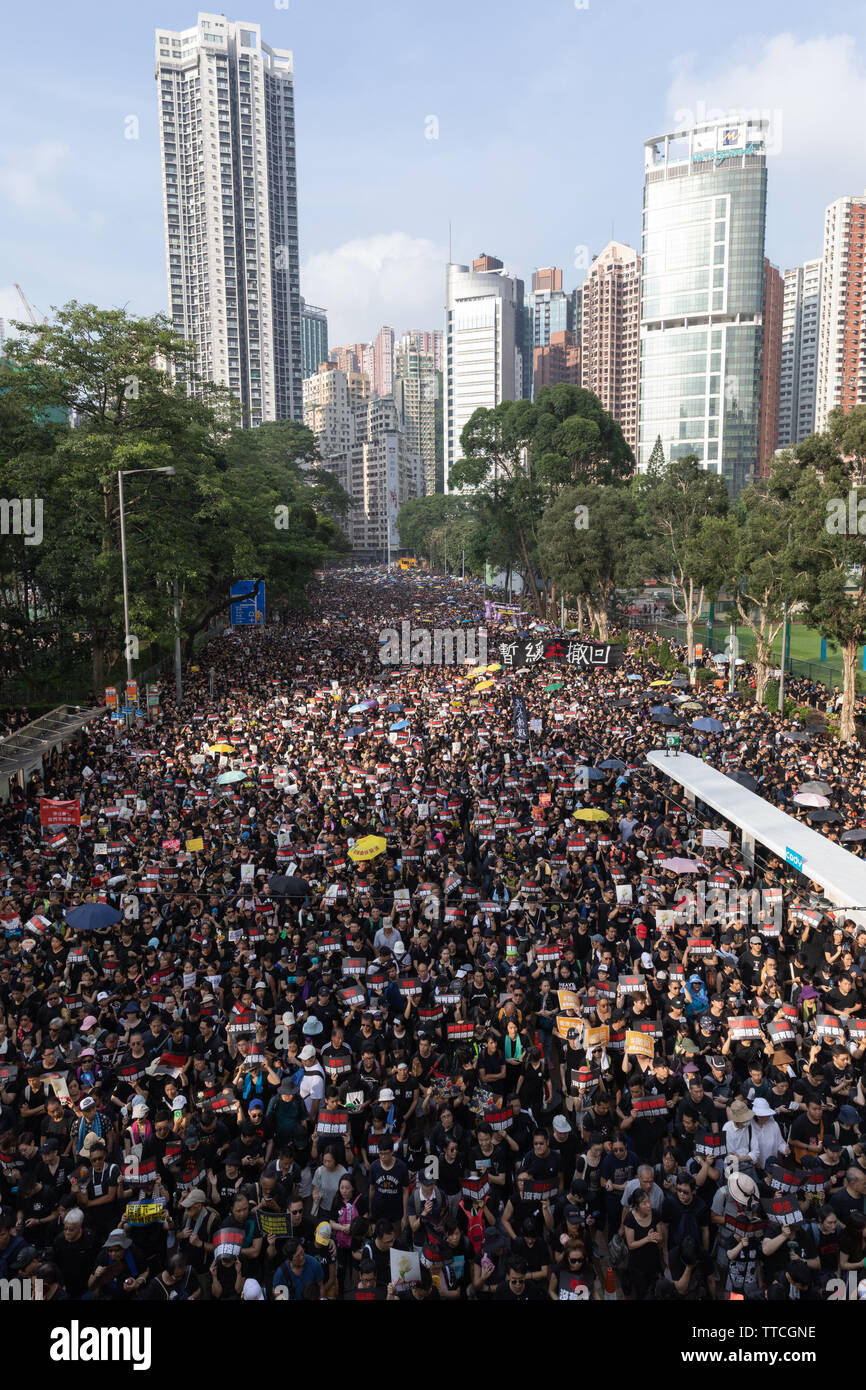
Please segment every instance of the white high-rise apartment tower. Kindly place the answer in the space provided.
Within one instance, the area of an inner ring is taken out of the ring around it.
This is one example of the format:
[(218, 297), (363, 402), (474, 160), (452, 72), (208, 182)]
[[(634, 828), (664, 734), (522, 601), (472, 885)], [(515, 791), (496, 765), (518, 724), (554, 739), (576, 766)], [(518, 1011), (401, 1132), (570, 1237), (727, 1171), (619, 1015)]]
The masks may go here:
[(231, 22), (221, 15), (199, 14), (197, 26), (181, 32), (156, 31), (156, 75), (159, 97), (167, 267), (171, 317), (176, 330), (196, 344), (194, 371), (199, 379), (229, 386), (242, 403), (245, 424), (302, 417), (302, 374), (292, 53), (264, 45), (258, 24)]
[(830, 411), (838, 407), (846, 412), (866, 402), (866, 281), (864, 277), (864, 259), (866, 255), (866, 197), (841, 197), (826, 208), (818, 353), (815, 431), (825, 430)]
[(784, 272), (780, 380), (778, 448), (788, 447), (806, 438), (814, 431), (815, 419), (819, 324), (821, 295), (822, 261), (818, 258)]

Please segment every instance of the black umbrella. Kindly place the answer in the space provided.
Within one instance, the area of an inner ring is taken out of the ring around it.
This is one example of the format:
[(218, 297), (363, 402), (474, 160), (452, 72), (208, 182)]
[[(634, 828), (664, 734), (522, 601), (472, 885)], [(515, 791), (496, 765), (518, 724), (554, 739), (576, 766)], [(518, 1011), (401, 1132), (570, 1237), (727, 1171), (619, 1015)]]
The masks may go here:
[(786, 737), (791, 741), (797, 741), (795, 742), (807, 741), (811, 738), (814, 732), (818, 732), (820, 731), (799, 730), (787, 732)]
[(621, 760), (617, 758), (613, 758), (602, 761), (599, 765), (601, 768), (606, 770), (611, 769), (621, 770), (625, 769), (627, 765)]
[(758, 787), (758, 782), (752, 774), (741, 770), (736, 770), (725, 775), (750, 791), (757, 791)]
[(821, 823), (839, 823), (843, 821), (842, 815), (834, 809), (830, 808), (817, 808), (808, 810), (808, 817), (812, 822)]
[(844, 832), (841, 837), (841, 842), (844, 843), (858, 842), (866, 840), (866, 829), (852, 829)]
[(666, 727), (682, 727), (683, 721), (671, 712), (663, 712), (651, 715), (651, 720), (660, 724)]
[(272, 896), (285, 897), (298, 897), (302, 898), (308, 896), (311, 890), (307, 881), (302, 878), (277, 874), (272, 877), (268, 885), (268, 891)]
[(673, 678), (671, 684), (673, 688), (683, 688), (689, 686), (689, 681), (687, 677), (683, 676), (680, 676)]

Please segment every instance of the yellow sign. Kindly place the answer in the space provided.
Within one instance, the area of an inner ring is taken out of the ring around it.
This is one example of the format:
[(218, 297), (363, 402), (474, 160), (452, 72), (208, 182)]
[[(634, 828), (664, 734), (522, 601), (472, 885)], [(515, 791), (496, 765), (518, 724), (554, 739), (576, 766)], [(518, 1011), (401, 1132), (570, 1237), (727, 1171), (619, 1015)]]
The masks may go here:
[(555, 1029), (557, 1036), (563, 1039), (567, 1039), (573, 1036), (579, 1038), (584, 1028), (584, 1021), (581, 1019), (561, 1014), (556, 1016), (556, 1022)]
[(375, 858), (386, 850), (387, 844), (385, 838), (374, 836), (366, 836), (356, 841), (355, 845), (348, 851), (349, 857), (355, 862), (367, 862)]
[(200, 837), (187, 840), (185, 844), (186, 851), (191, 853), (201, 851), (204, 849), (204, 839)]
[(652, 1059), (654, 1055), (654, 1038), (638, 1031), (626, 1030), (625, 1049), (631, 1056), (640, 1056)]

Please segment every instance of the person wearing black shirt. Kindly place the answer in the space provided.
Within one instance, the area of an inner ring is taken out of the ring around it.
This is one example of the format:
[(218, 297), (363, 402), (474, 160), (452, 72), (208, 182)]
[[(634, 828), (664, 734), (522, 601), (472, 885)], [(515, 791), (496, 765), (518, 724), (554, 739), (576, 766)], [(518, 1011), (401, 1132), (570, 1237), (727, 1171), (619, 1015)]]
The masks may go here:
[(527, 1271), (523, 1262), (516, 1259), (509, 1261), (504, 1282), (498, 1286), (494, 1295), (494, 1301), (534, 1301), (544, 1296), (535, 1283), (527, 1281)]
[(73, 1207), (65, 1216), (60, 1234), (54, 1240), (51, 1247), (51, 1258), (62, 1274), (64, 1285), (71, 1299), (79, 1299), (87, 1291), (88, 1279), (93, 1269), (99, 1245), (95, 1232), (85, 1227), (83, 1210)]

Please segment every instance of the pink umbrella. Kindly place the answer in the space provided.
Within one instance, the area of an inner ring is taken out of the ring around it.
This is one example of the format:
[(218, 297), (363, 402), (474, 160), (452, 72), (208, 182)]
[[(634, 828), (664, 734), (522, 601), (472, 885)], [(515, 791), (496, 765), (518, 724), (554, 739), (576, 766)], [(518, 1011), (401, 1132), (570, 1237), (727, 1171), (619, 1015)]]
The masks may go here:
[(798, 793), (793, 798), (794, 802), (799, 805), (820, 808), (826, 808), (830, 806), (830, 800), (825, 796), (814, 793)]
[(694, 873), (706, 868), (708, 866), (702, 861), (698, 861), (677, 857), (666, 859), (661, 861), (660, 867), (666, 870), (677, 873)]

